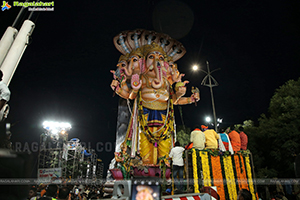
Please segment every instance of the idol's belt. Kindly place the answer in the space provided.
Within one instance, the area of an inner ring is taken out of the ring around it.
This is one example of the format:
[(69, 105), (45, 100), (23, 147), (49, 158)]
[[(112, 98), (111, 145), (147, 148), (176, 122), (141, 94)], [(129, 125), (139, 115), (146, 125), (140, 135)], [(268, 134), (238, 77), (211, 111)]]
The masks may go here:
[(168, 102), (164, 102), (154, 101), (155, 102), (147, 101), (143, 100), (142, 103), (143, 106), (149, 109), (154, 110), (166, 110), (167, 108)]
[(167, 95), (167, 91), (165, 90), (156, 90), (154, 91), (143, 91), (143, 94), (156, 94)]

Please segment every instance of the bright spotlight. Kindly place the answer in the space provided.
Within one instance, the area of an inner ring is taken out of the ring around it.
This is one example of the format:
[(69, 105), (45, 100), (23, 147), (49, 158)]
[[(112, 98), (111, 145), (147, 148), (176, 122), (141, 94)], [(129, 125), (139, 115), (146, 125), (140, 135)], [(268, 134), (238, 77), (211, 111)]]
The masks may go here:
[(211, 120), (211, 118), (209, 117), (207, 117), (205, 118), (206, 122), (210, 122)]
[(198, 70), (198, 66), (196, 65), (195, 65), (192, 67), (193, 71), (197, 71)]
[(57, 135), (59, 133), (64, 134), (69, 130), (71, 129), (71, 125), (69, 123), (61, 122), (46, 121), (44, 122), (43, 123), (43, 128), (48, 131), (54, 135)]
[(57, 135), (58, 132), (60, 132), (56, 129), (52, 129), (51, 132), (53, 135)]

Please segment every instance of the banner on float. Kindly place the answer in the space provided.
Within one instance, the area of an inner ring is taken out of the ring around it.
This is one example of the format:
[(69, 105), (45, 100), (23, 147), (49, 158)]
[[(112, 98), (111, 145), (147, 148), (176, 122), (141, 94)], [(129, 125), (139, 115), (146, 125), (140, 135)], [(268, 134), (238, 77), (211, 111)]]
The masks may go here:
[(60, 168), (42, 168), (38, 169), (38, 182), (49, 182), (53, 177), (57, 178), (61, 177), (61, 173), (62, 169)]

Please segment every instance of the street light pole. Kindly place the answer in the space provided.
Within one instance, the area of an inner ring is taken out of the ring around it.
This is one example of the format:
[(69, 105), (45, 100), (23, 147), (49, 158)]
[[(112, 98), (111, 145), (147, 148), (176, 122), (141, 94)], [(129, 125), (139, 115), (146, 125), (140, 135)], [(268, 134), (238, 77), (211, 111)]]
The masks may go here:
[[(206, 60), (207, 70), (208, 70), (207, 72), (201, 69), (200, 70), (207, 74), (203, 79), (201, 85), (207, 86), (210, 87), (211, 98), (213, 111), (214, 121), (215, 131), (217, 131), (217, 121), (215, 108), (213, 92), (212, 87), (217, 86), (218, 86), (218, 82), (210, 75), (215, 71), (220, 70), (220, 68), (216, 69), (217, 70), (210, 71), (209, 64), (208, 60), (207, 62)], [(208, 77), (208, 84), (206, 83), (207, 79)], [(213, 85), (212, 83), (213, 81)]]

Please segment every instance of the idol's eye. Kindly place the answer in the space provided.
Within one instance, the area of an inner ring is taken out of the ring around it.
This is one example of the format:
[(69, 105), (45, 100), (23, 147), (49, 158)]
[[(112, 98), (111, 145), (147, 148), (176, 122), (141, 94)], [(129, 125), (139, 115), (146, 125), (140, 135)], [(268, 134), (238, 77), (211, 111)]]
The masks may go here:
[(163, 61), (165, 59), (161, 56), (159, 59)]
[(137, 59), (135, 58), (134, 57), (133, 62), (137, 62)]
[(123, 67), (127, 66), (123, 63), (122, 66)]
[(152, 59), (155, 57), (153, 55), (148, 55), (150, 56), (147, 58)]

